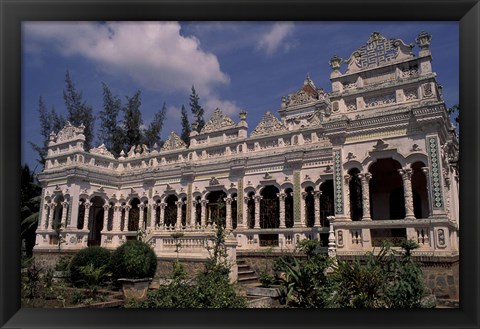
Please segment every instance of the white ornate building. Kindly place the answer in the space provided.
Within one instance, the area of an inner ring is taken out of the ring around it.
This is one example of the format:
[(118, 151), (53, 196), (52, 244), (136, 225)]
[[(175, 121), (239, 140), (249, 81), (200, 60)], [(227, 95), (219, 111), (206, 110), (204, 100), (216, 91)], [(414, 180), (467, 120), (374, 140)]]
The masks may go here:
[(201, 131), (192, 133), (188, 148), (173, 131), (161, 149), (134, 146), (128, 153), (116, 158), (102, 145), (89, 151), (84, 150), (83, 128), (67, 124), (60, 132), (51, 134), (45, 169), (38, 177), (43, 186), (41, 213), (34, 252), (40, 253), (57, 248), (57, 235), (54, 223), (61, 223), (62, 250), (71, 251), (95, 244), (113, 249), (128, 239), (135, 239), (140, 227), (160, 258), (174, 257), (177, 244), (171, 232), (183, 231), (181, 254), (182, 258), (201, 259), (205, 257), (204, 238), (212, 233), (211, 222), (222, 217), (226, 228), (231, 230), (231, 250), (253, 252), (270, 248), (280, 251), (292, 250), (297, 241), (305, 238), (321, 240), (327, 250), (330, 220), (334, 229), (336, 255), (358, 255), (379, 246), (382, 240), (396, 241), (408, 237), (421, 245), (416, 254), (428, 256), (458, 256), (458, 211), (458, 141), (431, 64), (430, 35), (423, 31), (415, 40), (419, 47), (418, 55), (414, 54), (414, 46), (397, 39), (387, 39), (375, 32), (366, 43), (344, 60), (336, 56), (331, 59), (331, 93), (316, 87), (308, 76), (298, 91), (282, 98), (278, 115), (268, 112), (249, 134), (245, 111), (236, 123), (217, 109)]

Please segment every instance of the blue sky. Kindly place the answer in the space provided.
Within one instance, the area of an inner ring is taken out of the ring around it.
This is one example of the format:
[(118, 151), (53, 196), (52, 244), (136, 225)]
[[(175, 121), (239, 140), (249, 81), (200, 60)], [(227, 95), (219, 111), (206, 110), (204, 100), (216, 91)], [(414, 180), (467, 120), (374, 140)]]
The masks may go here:
[[(282, 96), (295, 92), (301, 87), (306, 76), (310, 76), (316, 86), (331, 92), (329, 59), (335, 54), (346, 60), (353, 51), (365, 44), (372, 32), (377, 31), (387, 38), (400, 38), (407, 44), (413, 43), (420, 31), (428, 31), (432, 36), (431, 50), (433, 59), (433, 69), (442, 88), (448, 108), (459, 101), (459, 28), (457, 22), (77, 22), (23, 22), (22, 30), (22, 163), (27, 163), (31, 169), (35, 168), (37, 158), (27, 141), (41, 144), (38, 114), (38, 99), (42, 95), (48, 108), (54, 107), (58, 113), (66, 114), (63, 95), (65, 73), (68, 69), (75, 84), (96, 115), (102, 108), (102, 82), (106, 83), (113, 92), (125, 100), (124, 96), (131, 96), (138, 90), (142, 91), (142, 112), (144, 123), (148, 124), (165, 101), (167, 108), (167, 116), (162, 135), (164, 140), (172, 129), (180, 134), (180, 109), (183, 103), (189, 111), (189, 95), (194, 84), (206, 113), (205, 120), (218, 106), (236, 122), (241, 109), (248, 112), (249, 131), (254, 129), (265, 112), (271, 111), (277, 114)], [(413, 51), (418, 55), (418, 45)], [(97, 120), (95, 128), (100, 127)]]

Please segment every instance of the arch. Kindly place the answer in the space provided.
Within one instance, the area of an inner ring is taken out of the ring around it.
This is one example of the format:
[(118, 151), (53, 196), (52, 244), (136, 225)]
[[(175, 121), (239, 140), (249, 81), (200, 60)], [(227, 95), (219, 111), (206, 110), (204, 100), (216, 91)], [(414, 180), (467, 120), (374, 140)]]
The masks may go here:
[(256, 194), (256, 189), (253, 187), (249, 186), (245, 188), (244, 189), (244, 194), (247, 195), (251, 194), (253, 191), (253, 194)]
[(386, 219), (403, 219), (405, 215), (405, 203), (403, 195), (403, 182), (398, 170), (402, 168), (401, 163), (392, 158), (380, 158), (368, 168), (372, 176), (370, 183), (371, 217), (373, 220)]
[(269, 180), (268, 185), (259, 185), (258, 184), (257, 191), (259, 195), (264, 195), (262, 194), (265, 189), (265, 188), (273, 186), (274, 187), (279, 191), (281, 187), (280, 186), (276, 181), (270, 181)]
[(281, 190), (286, 191), (284, 190), (291, 189), (293, 192), (294, 185), (293, 187), (293, 183), (289, 182), (283, 182), (281, 185)]
[(350, 215), (351, 221), (360, 221), (363, 216), (363, 207), (362, 192), (362, 188), (361, 181), (358, 175), (360, 171), (357, 167), (353, 167), (347, 172), (350, 176), (349, 187)]
[(90, 200), (91, 204), (89, 210), (89, 219), (88, 224), (89, 232), (87, 246), (100, 245), (101, 241), (101, 232), (103, 228), (104, 208), (105, 200), (102, 196), (98, 195), (94, 195)]
[[(399, 163), (402, 168), (407, 166), (407, 162), (404, 156), (400, 154), (395, 150), (384, 150), (386, 151), (374, 152), (370, 152), (370, 153), (362, 162), (362, 167), (367, 169), (367, 171), (371, 172), (371, 167), (374, 163), (378, 162), (378, 160), (391, 158), (393, 160)], [(373, 153), (374, 155), (371, 154)]]
[(412, 163), (410, 167), (412, 171), (411, 183), (413, 196), (414, 214), (417, 219), (422, 218), (428, 218), (430, 214), (429, 199), (428, 191), (427, 187), (429, 183), (425, 174), (422, 170), (422, 167), (425, 167), (425, 163), (421, 161), (417, 161)]
[(424, 163), (428, 163), (428, 157), (426, 154), (419, 152), (415, 152), (410, 154), (406, 157), (406, 161), (411, 164), (413, 164), (417, 162)]
[(362, 170), (363, 166), (361, 162), (357, 160), (350, 160), (346, 162), (343, 165), (344, 170), (348, 172), (349, 170), (356, 168), (360, 173)]
[(261, 228), (278, 228), (280, 223), (279, 222), (279, 200), (277, 195), (279, 192), (279, 188), (274, 185), (268, 185), (263, 187), (260, 193), (262, 197), (260, 204), (260, 224), (259, 222)]
[(305, 181), (301, 183), (301, 188), (303, 189), (307, 189), (305, 188), (312, 187), (310, 188), (315, 189), (315, 183), (313, 181), (309, 180), (308, 180), (306, 181)]

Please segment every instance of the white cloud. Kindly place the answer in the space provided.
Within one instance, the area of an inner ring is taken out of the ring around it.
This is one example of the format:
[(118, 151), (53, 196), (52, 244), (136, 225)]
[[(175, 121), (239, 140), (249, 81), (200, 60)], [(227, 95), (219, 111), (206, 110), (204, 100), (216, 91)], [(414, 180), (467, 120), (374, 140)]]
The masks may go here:
[(127, 77), (141, 88), (149, 90), (161, 90), (165, 92), (178, 92), (189, 94), (193, 85), (206, 104), (213, 103), (217, 101), (226, 105), (230, 111), (234, 106), (232, 102), (219, 100), (215, 93), (215, 87), (230, 83), (229, 76), (221, 70), (218, 58), (213, 54), (202, 50), (198, 39), (192, 36), (184, 36), (180, 34), (181, 25), (176, 22), (111, 22), (103, 23), (81, 22), (30, 22), (25, 24), (24, 32), (26, 42), (25, 49), (39, 56), (40, 50), (47, 47), (56, 51), (66, 57), (78, 56), (89, 59), (105, 72), (113, 76), (121, 78)]
[(294, 28), (294, 24), (290, 22), (278, 22), (280, 23), (275, 23), (269, 31), (260, 36), (257, 45), (257, 49), (264, 51), (267, 55), (271, 55), (280, 49), (288, 50), (292, 45), (290, 42), (287, 42), (287, 38), (293, 33)]

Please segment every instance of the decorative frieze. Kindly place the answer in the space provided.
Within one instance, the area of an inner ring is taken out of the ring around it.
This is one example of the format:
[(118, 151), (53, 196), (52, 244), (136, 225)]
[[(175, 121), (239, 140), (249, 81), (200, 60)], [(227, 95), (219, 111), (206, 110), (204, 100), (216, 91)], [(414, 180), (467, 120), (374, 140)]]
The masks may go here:
[(335, 214), (338, 215), (344, 214), (343, 197), (343, 193), (342, 186), (343, 184), (342, 179), (343, 179), (342, 175), (341, 150), (333, 150), (333, 159), (334, 167), (333, 171), (334, 179), (334, 196)]
[(443, 209), (444, 207), (442, 187), (442, 179), (441, 175), (439, 158), (438, 145), (437, 139), (434, 135), (427, 138), (428, 156), (429, 156), (430, 168), (431, 185), (433, 200), (433, 209)]
[(382, 106), (390, 105), (396, 103), (396, 94), (394, 93), (388, 93), (390, 94), (377, 95), (379, 96), (366, 97), (364, 98), (365, 104), (365, 109)]
[(218, 107), (213, 113), (213, 114), (210, 120), (206, 122), (200, 133), (203, 134), (203, 133), (218, 132), (216, 131), (224, 130), (230, 128), (235, 127), (235, 122), (230, 118), (223, 114), (223, 113)]
[(270, 134), (284, 131), (288, 131), (287, 127), (274, 116), (271, 112), (267, 112), (263, 117), (261, 121), (257, 126), (251, 133), (251, 136), (257, 136), (266, 135)]

